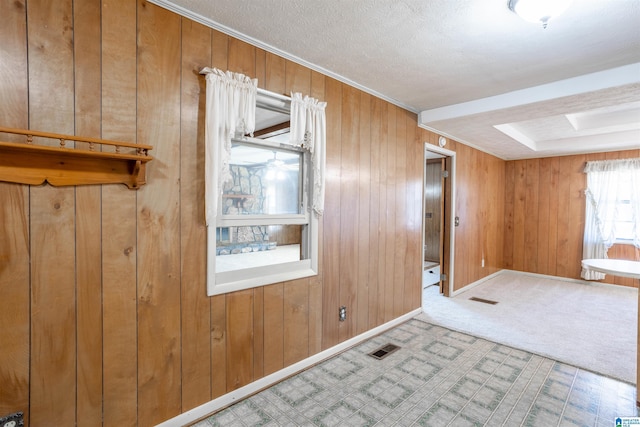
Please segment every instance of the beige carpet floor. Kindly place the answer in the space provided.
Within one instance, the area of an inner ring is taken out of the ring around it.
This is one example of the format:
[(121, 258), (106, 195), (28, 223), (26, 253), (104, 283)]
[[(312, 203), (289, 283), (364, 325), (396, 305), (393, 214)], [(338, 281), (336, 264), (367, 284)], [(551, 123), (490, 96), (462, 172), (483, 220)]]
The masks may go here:
[[(637, 319), (638, 290), (632, 288), (583, 282), (573, 282), (505, 270), (471, 289), (449, 299), (439, 294), (437, 286), (427, 287), (423, 292), (423, 313), (416, 317), (424, 321), (527, 351), (633, 384), (636, 380)], [(472, 297), (498, 302), (494, 305), (471, 300)]]

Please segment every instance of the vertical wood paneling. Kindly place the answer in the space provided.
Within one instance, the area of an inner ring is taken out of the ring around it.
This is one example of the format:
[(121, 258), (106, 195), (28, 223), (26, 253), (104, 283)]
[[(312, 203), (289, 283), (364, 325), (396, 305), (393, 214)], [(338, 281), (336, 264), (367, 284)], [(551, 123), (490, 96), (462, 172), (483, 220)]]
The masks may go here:
[(515, 225), (514, 214), (515, 210), (514, 206), (515, 194), (515, 162), (507, 162), (505, 166), (505, 177), (506, 175), (504, 191), (505, 199), (504, 204), (505, 208), (504, 223), (504, 253), (503, 264), (506, 269), (513, 269), (514, 229)]
[(74, 247), (65, 243), (74, 241), (74, 193), (72, 188), (62, 190), (46, 186), (31, 192), (31, 256), (41, 261), (31, 266), (31, 365), (30, 422), (34, 425), (74, 425), (76, 416), (74, 402), (69, 405), (69, 395), (73, 401), (76, 394), (76, 323), (74, 270), (75, 258)]
[(282, 58), (268, 52), (266, 53), (266, 89), (273, 92), (281, 94), (285, 94), (286, 88), (286, 61)]
[(551, 183), (549, 189), (550, 200), (549, 211), (549, 223), (548, 232), (549, 236), (548, 253), (549, 274), (553, 275), (557, 275), (557, 245), (559, 229), (558, 224), (559, 197), (560, 173), (559, 158), (553, 158), (549, 159), (551, 174)]
[(422, 204), (423, 184), (422, 180), (424, 151), (423, 142), (418, 137), (418, 128), (414, 126), (417, 120), (415, 114), (405, 113), (406, 126), (407, 132), (406, 138), (407, 144), (406, 164), (407, 172), (406, 180), (407, 186), (406, 210), (408, 219), (406, 226), (408, 233), (406, 244), (404, 295), (404, 310), (409, 311), (421, 305), (422, 286), (422, 269), (414, 266), (422, 266)]
[(456, 167), (456, 198), (455, 202), (456, 210), (456, 216), (460, 218), (460, 222), (455, 231), (455, 265), (454, 290), (456, 290), (466, 283), (469, 283), (467, 270), (468, 270), (471, 248), (466, 243), (470, 241), (469, 231), (470, 217), (471, 213), (468, 206), (469, 195), (472, 190), (469, 175), (471, 168), (471, 161), (467, 147), (461, 144), (456, 151), (457, 166)]
[(28, 188), (22, 185), (6, 183), (0, 183), (0, 263), (0, 300), (12, 302), (0, 311), (0, 322), (3, 326), (0, 330), (0, 380), (4, 386), (0, 390), (0, 411), (4, 414), (20, 411), (24, 412), (26, 421), (28, 424), (29, 412), (30, 319), (29, 264), (29, 230), (25, 221), (30, 215), (28, 203)]
[(572, 219), (569, 207), (571, 172), (571, 166), (569, 157), (561, 157), (559, 163), (559, 168), (560, 172), (559, 179), (558, 218), (558, 239), (556, 247), (557, 255), (556, 274), (562, 277), (567, 277), (569, 270), (568, 266), (569, 252), (569, 244), (567, 232), (569, 229)]
[[(539, 215), (538, 213), (539, 203), (538, 194), (539, 172), (539, 164), (537, 159), (534, 159), (525, 161), (525, 201), (524, 205), (525, 219), (525, 223), (530, 224), (537, 224)], [(538, 238), (537, 227), (524, 227), (524, 251), (531, 256), (526, 256), (524, 262), (524, 270), (530, 272), (538, 270), (538, 258), (537, 254), (538, 248)]]
[(370, 196), (368, 209), (369, 219), (369, 248), (368, 257), (369, 261), (368, 278), (369, 293), (368, 294), (368, 328), (372, 328), (378, 325), (380, 283), (379, 276), (379, 267), (385, 263), (379, 261), (382, 248), (380, 241), (381, 217), (380, 219), (381, 193), (380, 175), (381, 153), (381, 131), (380, 127), (382, 112), (382, 101), (374, 97), (371, 103), (370, 124), (371, 132), (369, 148), (370, 152)]
[(525, 204), (523, 203), (526, 199), (526, 161), (515, 161), (514, 192), (514, 199), (516, 203), (513, 216), (514, 220), (513, 245), (514, 251), (514, 258), (513, 269), (524, 271), (525, 267), (525, 257), (524, 253), (525, 245), (526, 213)]
[(464, 241), (466, 247), (462, 248), (462, 260), (456, 259), (457, 269), (458, 274), (456, 275), (457, 287), (465, 283), (469, 283), (471, 275), (470, 271), (474, 263), (473, 262), (475, 251), (474, 243), (475, 239), (475, 231), (473, 224), (475, 220), (475, 215), (480, 212), (474, 208), (474, 186), (472, 178), (472, 172), (476, 166), (474, 164), (474, 152), (465, 146), (460, 146), (458, 151), (464, 161), (463, 174), (465, 185), (464, 197), (461, 197), (459, 208), (461, 209), (460, 222), (458, 229), (461, 233), (456, 238), (460, 241)]
[[(518, 182), (522, 180), (520, 174), (526, 168), (525, 184), (519, 192), (512, 192), (507, 185), (505, 193), (505, 235), (504, 256), (506, 267), (543, 274), (579, 279), (581, 269), (582, 249), (585, 220), (585, 202), (586, 176), (583, 172), (585, 161), (637, 157), (639, 149), (626, 151), (555, 157), (523, 161), (511, 161), (506, 163), (505, 172), (506, 182)], [(609, 253), (609, 257), (632, 259), (637, 255), (621, 246), (612, 248)], [(607, 277), (603, 282), (621, 284), (627, 286), (638, 286), (621, 278)], [(527, 240), (524, 247), (518, 247), (518, 243), (512, 236), (525, 235)], [(511, 231), (509, 218), (521, 216), (521, 212), (527, 212), (522, 221), (514, 221)], [(512, 266), (508, 263), (513, 259)]]
[[(99, 425), (102, 421), (103, 408), (102, 403), (102, 314), (101, 231), (99, 225), (101, 221), (101, 190), (99, 186), (81, 186), (76, 188), (76, 262), (77, 274), (76, 278), (77, 294), (77, 411), (76, 421), (78, 425)], [(74, 1), (74, 7), (75, 107), (75, 122), (76, 134), (85, 136), (100, 137), (101, 133), (101, 75), (100, 22), (101, 18), (100, 1), (96, 0)]]
[(228, 51), (229, 41), (230, 37), (216, 30), (212, 30), (211, 54), (211, 58), (212, 66), (218, 68), (222, 70), (228, 70)]
[(256, 65), (256, 70), (255, 77), (258, 81), (258, 88), (266, 89), (266, 51), (257, 48), (255, 53)]
[(328, 77), (325, 81), (325, 95), (328, 106), (326, 113), (327, 123), (332, 123), (327, 128), (327, 135), (325, 185), (325, 208), (323, 218), (323, 280), (325, 285), (323, 289), (323, 339), (322, 348), (326, 349), (339, 343), (339, 336), (338, 309), (340, 301), (340, 230), (340, 204), (341, 200), (340, 169), (341, 120), (342, 84)]
[(183, 18), (181, 39), (182, 61), (181, 77), (180, 178), (181, 294), (181, 335), (182, 365), (181, 398), (182, 408), (192, 408), (211, 400), (211, 387), (210, 304), (203, 285), (206, 281), (206, 229), (204, 221), (204, 163), (205, 79), (198, 74), (201, 69), (211, 65), (211, 30), (199, 24)]
[[(76, 421), (75, 397), (73, 404), (68, 404), (69, 396), (76, 396), (76, 327), (75, 248), (73, 244), (75, 231), (75, 196), (73, 188), (42, 187), (30, 187), (30, 238), (31, 258), (39, 261), (31, 264), (31, 309), (30, 422), (34, 425), (73, 425)], [(71, 1), (50, 2), (36, 1), (29, 3), (28, 15), (29, 69), (29, 124), (31, 128), (69, 134), (74, 132), (73, 19)]]
[[(387, 148), (389, 144), (388, 138), (389, 132), (389, 124), (387, 119), (388, 111), (392, 108), (388, 104), (380, 102), (380, 109), (374, 111), (373, 120), (377, 125), (377, 139), (372, 139), (372, 144), (377, 144), (379, 148), (378, 168), (379, 172), (377, 185), (380, 197), (377, 210), (378, 214), (378, 226), (376, 231), (378, 239), (377, 289), (377, 302), (375, 310), (376, 318), (375, 325), (379, 325), (385, 322), (386, 305), (387, 297), (386, 293), (387, 277), (387, 268), (390, 264), (387, 261), (387, 230), (388, 226), (387, 213), (387, 193), (386, 188), (388, 182), (389, 176), (387, 164)], [(372, 209), (377, 209), (374, 205)]]
[(29, 101), (30, 129), (39, 130), (45, 127), (52, 132), (73, 134), (74, 98), (73, 15), (72, 0), (64, 0), (53, 2), (46, 0), (31, 0), (28, 5), (27, 25), (28, 29)]
[[(144, 425), (155, 424), (179, 414), (181, 409), (180, 380), (181, 365), (180, 306), (180, 214), (179, 206), (180, 154), (180, 26), (181, 17), (141, 0), (138, 4), (138, 95), (137, 100), (138, 142), (154, 143), (154, 162), (147, 167), (147, 185), (138, 192), (138, 250), (139, 260), (137, 268), (138, 286), (138, 423)], [(145, 70), (155, 70), (151, 74)]]
[(285, 93), (288, 97), (293, 92), (300, 92), (304, 95), (309, 95), (311, 88), (311, 70), (298, 64), (294, 63), (290, 61), (286, 61), (285, 68)]
[(264, 288), (262, 287), (254, 289), (253, 312), (253, 351), (254, 355), (253, 360), (253, 373), (256, 380), (264, 376), (264, 357), (265, 339), (264, 316)]
[[(2, 101), (0, 108), (2, 120), (7, 127), (26, 128), (28, 124), (28, 98), (27, 94), (28, 86), (27, 39), (27, 17), (25, 0), (0, 3), (0, 14), (3, 18), (0, 28), (0, 39), (3, 43), (0, 52), (0, 71), (3, 77), (0, 83), (0, 89), (2, 93)], [(3, 138), (13, 138), (9, 135), (3, 135)]]
[(228, 51), (228, 66), (231, 71), (244, 74), (253, 78), (256, 70), (255, 63), (255, 54), (256, 48), (253, 46), (243, 41), (233, 38), (229, 38)]
[[(26, 424), (29, 422), (30, 352), (30, 306), (29, 217), (29, 186), (7, 183), (0, 183), (0, 267), (0, 300), (6, 302), (0, 314), (0, 367), (0, 414), (7, 414), (16, 411), (24, 411)], [(3, 23), (0, 27), (0, 39), (2, 43), (0, 50), (0, 99), (0, 117), (5, 119), (8, 127), (27, 128), (28, 120), (27, 29), (26, 8), (24, 2), (16, 2), (0, 2), (0, 14), (3, 18)]]
[[(357, 268), (352, 268), (357, 265), (358, 255), (358, 230), (356, 224), (358, 216), (358, 171), (359, 153), (358, 149), (359, 131), (359, 94), (357, 90), (343, 85), (342, 96), (342, 112), (340, 142), (340, 223), (339, 243), (340, 263), (339, 288), (339, 306), (347, 307), (347, 319), (339, 324), (340, 335), (339, 340), (343, 341), (354, 335), (357, 317), (355, 311), (357, 304), (356, 298), (357, 280)], [(338, 306), (333, 310), (338, 311)]]
[(393, 298), (393, 318), (400, 316), (404, 313), (404, 301), (405, 266), (407, 238), (407, 224), (410, 213), (406, 212), (406, 190), (407, 186), (406, 167), (406, 124), (403, 110), (396, 108), (396, 139), (395, 170), (395, 222), (394, 227), (396, 231), (394, 240), (394, 267), (395, 265), (393, 280), (394, 289)]
[(536, 180), (539, 184), (538, 202), (537, 206), (532, 208), (537, 209), (537, 214), (538, 218), (536, 230), (537, 236), (537, 269), (533, 271), (538, 271), (544, 274), (550, 274), (549, 261), (547, 254), (549, 249), (549, 236), (550, 220), (549, 216), (550, 210), (550, 199), (551, 193), (547, 190), (551, 185), (551, 179), (550, 162), (543, 158), (539, 162), (539, 173)]
[[(103, 386), (104, 426), (134, 425), (137, 418), (137, 288), (136, 267), (137, 263), (136, 214), (136, 194), (123, 186), (106, 185), (102, 189), (102, 232), (103, 334)], [(136, 142), (136, 2), (128, 0), (102, 0), (102, 138)]]
[(284, 367), (284, 289), (283, 283), (279, 283), (263, 287), (264, 299), (264, 375), (268, 375)]
[(227, 378), (226, 374), (227, 368), (227, 360), (226, 343), (227, 339), (226, 322), (226, 295), (219, 295), (211, 298), (211, 380), (212, 398), (219, 397), (227, 392)]
[(503, 268), (504, 250), (502, 243), (503, 239), (501, 237), (505, 232), (504, 220), (505, 216), (505, 206), (504, 195), (500, 190), (505, 188), (506, 183), (505, 168), (505, 162), (497, 158), (491, 158), (491, 165), (489, 169), (493, 174), (494, 185), (492, 192), (494, 198), (491, 205), (488, 206), (487, 209), (495, 227), (494, 231), (488, 235), (487, 245), (495, 250), (493, 257), (486, 262), (490, 269), (488, 273), (495, 273)]
[(283, 346), (283, 358), (284, 366), (288, 366), (305, 358), (308, 356), (309, 342), (309, 279), (306, 278), (283, 283), (283, 297), (284, 301), (283, 314), (284, 327)]
[(370, 95), (361, 92), (359, 107), (359, 147), (358, 180), (359, 184), (358, 193), (358, 258), (356, 263), (357, 267), (357, 300), (353, 307), (355, 311), (353, 315), (356, 322), (356, 335), (365, 332), (369, 327), (369, 288), (370, 238), (369, 230), (370, 224), (370, 205), (371, 193), (370, 189), (371, 183), (370, 177), (371, 173), (371, 99)]
[(569, 209), (571, 217), (571, 224), (567, 231), (568, 237), (568, 266), (567, 277), (579, 277), (581, 270), (581, 265), (583, 242), (582, 242), (585, 225), (585, 203), (586, 199), (584, 193), (586, 186), (586, 176), (583, 172), (586, 160), (584, 155), (578, 155), (574, 156), (570, 156), (570, 166), (571, 178), (569, 190)]
[(468, 187), (468, 179), (465, 173), (469, 170), (469, 166), (465, 163), (467, 159), (465, 156), (465, 146), (461, 145), (456, 151), (457, 166), (456, 167), (456, 197), (454, 201), (456, 216), (460, 219), (460, 223), (455, 229), (455, 251), (454, 255), (455, 261), (454, 290), (458, 287), (458, 283), (467, 284), (465, 274), (467, 262), (466, 251), (469, 248), (465, 245), (457, 244), (457, 242), (467, 242), (468, 238), (465, 236), (467, 224), (467, 207), (465, 201), (467, 199)]
[[(386, 164), (386, 179), (381, 187), (386, 195), (386, 216), (384, 219), (384, 234), (387, 260), (395, 260), (396, 222), (396, 185), (397, 181), (396, 158), (396, 147), (397, 143), (396, 134), (396, 106), (389, 106), (386, 117), (388, 125), (388, 130), (386, 142), (386, 157), (383, 159)], [(383, 318), (385, 322), (389, 321), (393, 318), (394, 306), (394, 290), (395, 270), (397, 266), (392, 262), (388, 262), (386, 266), (384, 280), (384, 305)]]
[(227, 368), (226, 372), (227, 380), (227, 392), (232, 391), (249, 383), (253, 380), (253, 351), (252, 344), (253, 308), (253, 289), (236, 292), (227, 295), (227, 325), (228, 329), (227, 338)]
[(467, 201), (469, 213), (474, 212), (469, 216), (471, 220), (469, 230), (472, 237), (471, 243), (472, 251), (469, 261), (469, 266), (467, 282), (471, 282), (480, 277), (481, 264), (484, 242), (484, 238), (490, 226), (487, 216), (487, 205), (492, 196), (490, 190), (486, 196), (481, 196), (480, 182), (490, 188), (490, 183), (488, 180), (488, 167), (485, 161), (484, 153), (476, 150), (469, 150), (472, 157), (472, 170), (477, 171), (477, 176), (481, 179), (473, 179), (471, 186), (472, 190)]

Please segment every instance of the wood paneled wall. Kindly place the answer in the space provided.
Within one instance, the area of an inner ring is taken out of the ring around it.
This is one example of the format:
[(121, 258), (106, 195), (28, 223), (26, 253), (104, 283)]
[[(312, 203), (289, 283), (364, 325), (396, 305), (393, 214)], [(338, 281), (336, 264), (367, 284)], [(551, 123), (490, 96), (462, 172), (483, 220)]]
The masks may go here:
[[(505, 217), (504, 266), (509, 269), (570, 278), (580, 279), (583, 240), (585, 221), (585, 202), (586, 176), (583, 171), (586, 161), (640, 157), (640, 150), (625, 151), (513, 161), (506, 162)], [(616, 245), (609, 250), (609, 258), (640, 260), (640, 251), (630, 245)], [(603, 282), (629, 286), (638, 286), (630, 279), (609, 275)]]
[[(154, 160), (147, 166), (147, 185), (135, 192), (118, 185), (58, 188), (0, 183), (0, 415), (24, 410), (28, 425), (151, 426), (420, 307), (422, 161), (424, 140), (435, 144), (438, 136), (417, 128), (415, 115), (342, 83), (141, 0), (21, 0), (0, 2), (0, 125), (152, 144)], [(207, 298), (205, 285), (204, 166), (204, 81), (198, 71), (207, 65), (258, 77), (259, 86), (278, 93), (299, 91), (327, 102), (328, 127), (326, 212), (321, 222), (320, 276)], [(504, 162), (452, 141), (450, 148), (458, 152), (458, 208), (462, 224), (456, 232), (456, 282), (458, 288), (498, 269), (502, 258), (502, 235)], [(338, 306), (348, 306), (347, 322), (338, 322)], [(486, 268), (480, 268), (481, 256), (486, 257)]]

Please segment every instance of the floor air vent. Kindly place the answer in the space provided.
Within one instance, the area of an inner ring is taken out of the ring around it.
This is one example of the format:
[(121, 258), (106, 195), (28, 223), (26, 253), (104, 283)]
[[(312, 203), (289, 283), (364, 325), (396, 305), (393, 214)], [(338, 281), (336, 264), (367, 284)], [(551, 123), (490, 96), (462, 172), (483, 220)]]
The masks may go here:
[(386, 344), (380, 348), (368, 354), (371, 356), (377, 359), (382, 359), (400, 348), (399, 346), (392, 344)]
[(498, 303), (497, 301), (494, 301), (476, 297), (471, 297), (470, 300), (484, 303), (494, 305)]

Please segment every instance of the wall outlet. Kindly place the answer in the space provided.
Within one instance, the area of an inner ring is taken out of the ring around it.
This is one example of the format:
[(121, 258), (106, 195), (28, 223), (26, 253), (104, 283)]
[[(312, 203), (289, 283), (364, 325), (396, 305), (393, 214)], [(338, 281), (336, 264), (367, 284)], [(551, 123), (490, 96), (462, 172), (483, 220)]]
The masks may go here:
[(341, 322), (346, 320), (347, 312), (346, 306), (341, 306), (339, 309), (339, 321), (341, 321)]

